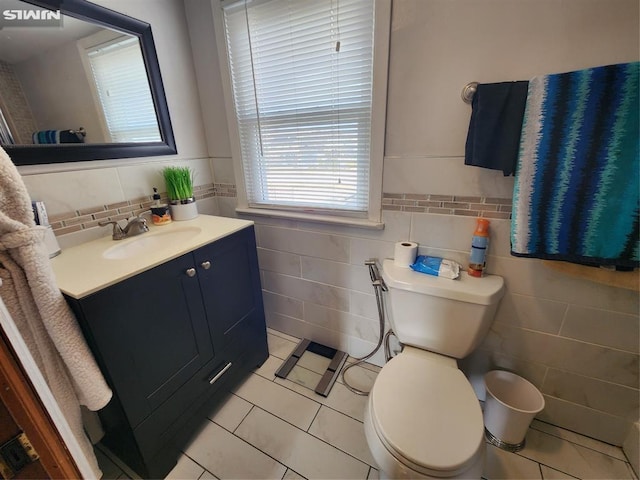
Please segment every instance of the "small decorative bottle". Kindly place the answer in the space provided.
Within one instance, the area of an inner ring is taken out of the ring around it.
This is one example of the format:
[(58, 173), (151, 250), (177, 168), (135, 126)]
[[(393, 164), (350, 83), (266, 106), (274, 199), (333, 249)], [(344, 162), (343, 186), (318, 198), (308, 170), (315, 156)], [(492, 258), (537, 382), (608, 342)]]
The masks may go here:
[(478, 218), (476, 228), (472, 238), (470, 257), (469, 261), (468, 274), (474, 277), (482, 277), (486, 264), (486, 254), (489, 242), (489, 220), (482, 218)]
[(169, 210), (169, 206), (166, 204), (161, 204), (160, 201), (161, 197), (157, 190), (157, 188), (153, 187), (154, 192), (153, 197), (154, 203), (151, 208), (152, 216), (152, 222), (156, 225), (165, 225), (171, 223), (172, 219)]

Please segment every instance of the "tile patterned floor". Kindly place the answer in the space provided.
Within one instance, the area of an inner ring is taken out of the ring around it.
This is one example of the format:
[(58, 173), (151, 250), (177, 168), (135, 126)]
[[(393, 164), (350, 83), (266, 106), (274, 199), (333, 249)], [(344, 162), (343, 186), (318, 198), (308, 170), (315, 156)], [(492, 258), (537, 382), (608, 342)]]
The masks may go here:
[[(312, 383), (319, 373), (313, 361), (308, 361), (298, 372), (297, 383), (275, 377), (274, 372), (297, 344), (297, 339), (273, 330), (268, 331), (270, 358), (226, 398), (226, 402), (210, 413), (208, 422), (197, 432), (167, 479), (302, 479), (378, 479), (378, 470), (365, 442), (362, 420), (366, 398), (350, 393), (339, 379), (326, 399), (300, 383)], [(621, 449), (535, 420), (527, 435), (527, 447), (516, 454), (508, 453), (488, 444), (484, 476), (487, 480), (512, 479), (637, 479)], [(380, 369), (372, 365), (353, 367), (346, 375), (356, 387), (369, 389)], [(99, 460), (106, 478), (130, 478), (102, 452), (98, 451)]]

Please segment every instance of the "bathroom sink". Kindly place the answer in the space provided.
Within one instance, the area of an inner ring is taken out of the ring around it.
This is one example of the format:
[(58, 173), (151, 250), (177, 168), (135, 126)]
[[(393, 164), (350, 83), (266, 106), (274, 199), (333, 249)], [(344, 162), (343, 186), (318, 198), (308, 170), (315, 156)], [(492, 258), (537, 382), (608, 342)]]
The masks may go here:
[(186, 227), (163, 232), (146, 233), (123, 241), (105, 250), (102, 255), (105, 259), (114, 260), (119, 260), (132, 258), (143, 254), (151, 249), (158, 249), (163, 248), (168, 245), (187, 240), (202, 232), (200, 227)]

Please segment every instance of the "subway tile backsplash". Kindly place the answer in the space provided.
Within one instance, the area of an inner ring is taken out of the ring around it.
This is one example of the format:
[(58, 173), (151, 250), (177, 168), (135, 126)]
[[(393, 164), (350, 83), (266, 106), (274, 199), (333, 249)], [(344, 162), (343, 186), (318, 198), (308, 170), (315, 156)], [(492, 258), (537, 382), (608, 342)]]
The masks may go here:
[[(148, 195), (114, 203), (95, 206), (53, 215), (49, 217), (55, 235), (59, 236), (96, 227), (100, 221), (122, 220), (149, 210), (153, 202), (152, 197)], [(219, 196), (224, 197), (236, 197), (236, 188), (234, 184), (214, 183), (194, 186), (194, 195), (197, 200)], [(167, 203), (166, 192), (161, 192), (161, 202)]]

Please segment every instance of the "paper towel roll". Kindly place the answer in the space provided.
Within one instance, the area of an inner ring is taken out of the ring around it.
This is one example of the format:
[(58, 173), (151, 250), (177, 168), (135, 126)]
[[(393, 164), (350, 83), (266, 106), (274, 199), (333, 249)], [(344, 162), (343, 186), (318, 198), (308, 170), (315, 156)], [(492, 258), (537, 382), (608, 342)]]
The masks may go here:
[(414, 242), (402, 241), (404, 242), (397, 242), (395, 245), (394, 260), (394, 265), (404, 268), (409, 268), (410, 265), (413, 264), (417, 256), (418, 244)]

